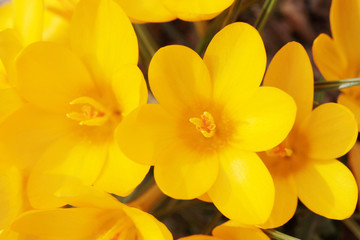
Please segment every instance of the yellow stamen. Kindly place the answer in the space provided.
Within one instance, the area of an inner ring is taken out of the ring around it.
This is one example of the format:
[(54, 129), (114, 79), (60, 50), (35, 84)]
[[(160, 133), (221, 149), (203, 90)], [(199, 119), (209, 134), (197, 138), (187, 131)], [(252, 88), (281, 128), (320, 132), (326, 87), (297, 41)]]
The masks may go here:
[(286, 147), (284, 143), (281, 143), (276, 147), (267, 151), (266, 152), (268, 156), (275, 156), (286, 157), (290, 157), (293, 153), (294, 152), (290, 149)]
[(95, 126), (99, 126), (105, 123), (108, 119), (108, 115), (105, 107), (102, 106), (102, 105), (92, 98), (88, 97), (79, 97), (69, 103), (72, 105), (81, 105), (79, 111), (67, 113), (66, 116), (71, 119), (78, 121), (80, 125)]
[(204, 137), (209, 138), (213, 136), (214, 136), (216, 126), (214, 120), (212, 116), (209, 112), (203, 112), (205, 113), (201, 114), (201, 118), (194, 117), (189, 119), (190, 122), (195, 125), (196, 129), (202, 133)]

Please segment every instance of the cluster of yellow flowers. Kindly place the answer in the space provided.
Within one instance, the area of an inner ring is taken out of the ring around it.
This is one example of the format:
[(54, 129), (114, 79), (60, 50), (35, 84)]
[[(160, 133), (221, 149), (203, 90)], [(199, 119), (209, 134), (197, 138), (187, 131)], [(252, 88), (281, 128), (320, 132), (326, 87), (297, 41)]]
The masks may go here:
[[(262, 38), (256, 29), (245, 23), (233, 23), (226, 26), (213, 37), (202, 58), (190, 48), (178, 45), (167, 46), (158, 50), (151, 60), (148, 71), (149, 85), (158, 103), (147, 104), (148, 92), (143, 73), (138, 67), (138, 41), (131, 23), (162, 22), (177, 19), (196, 21), (211, 19), (233, 4), (234, 0), (14, 0), (0, 4), (0, 230), (0, 240), (87, 240), (91, 239), (114, 240), (172, 240), (172, 235), (166, 227), (137, 203), (123, 204), (111, 195), (128, 196), (142, 181), (153, 165), (155, 182), (162, 192), (172, 198), (185, 200), (197, 198), (213, 203), (220, 212), (231, 220), (213, 229), (213, 236), (197, 235), (183, 238), (183, 240), (211, 240), (270, 239), (260, 229), (275, 228), (285, 224), (294, 216), (298, 199), (313, 212), (330, 219), (345, 219), (352, 215), (357, 204), (358, 192), (356, 181), (349, 169), (337, 159), (350, 151), (356, 141), (360, 124), (360, 86), (343, 89), (337, 103), (325, 103), (313, 109), (314, 83), (311, 63), (304, 48), (297, 42), (288, 43), (275, 56), (266, 70), (267, 58)], [(360, 77), (360, 0), (333, 0), (330, 16), (332, 38), (322, 33), (314, 42), (313, 50), (315, 62), (326, 80), (337, 80)], [(352, 165), (360, 164), (360, 146), (351, 152)]]

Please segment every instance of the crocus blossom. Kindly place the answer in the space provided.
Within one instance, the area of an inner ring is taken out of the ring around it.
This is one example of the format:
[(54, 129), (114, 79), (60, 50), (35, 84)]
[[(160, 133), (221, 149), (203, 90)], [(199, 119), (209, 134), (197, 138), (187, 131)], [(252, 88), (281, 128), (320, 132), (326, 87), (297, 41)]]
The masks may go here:
[[(356, 0), (340, 1), (342, 0), (333, 0), (331, 5), (330, 16), (330, 22), (332, 37), (331, 37), (326, 34), (321, 34), (314, 40), (313, 49), (314, 61), (325, 79), (329, 81), (334, 80), (339, 80), (360, 77), (360, 48), (359, 44), (360, 38), (360, 34), (358, 30), (360, 26), (360, 1)], [(346, 106), (354, 113), (358, 123), (358, 129), (360, 129), (360, 86), (342, 89), (338, 98), (338, 102)]]
[(217, 34), (211, 42), (203, 59), (189, 48), (177, 45), (164, 47), (154, 55), (149, 68), (149, 80), (151, 88), (159, 104), (147, 104), (128, 116), (119, 127), (116, 135), (121, 148), (127, 156), (140, 163), (153, 164), (155, 179), (161, 190), (169, 196), (179, 199), (190, 199), (198, 197), (207, 192), (218, 209), (226, 216), (248, 224), (259, 224), (266, 221), (273, 206), (274, 190), (272, 180), (267, 169), (255, 152), (270, 149), (283, 141), (293, 125), (296, 108), (293, 99), (281, 90), (273, 87), (259, 87), (265, 70), (266, 58), (264, 46), (260, 36), (254, 28), (244, 23), (235, 23), (226, 27)]
[(357, 125), (353, 115), (347, 108), (342, 105), (334, 103), (326, 103), (319, 106), (312, 111), (313, 99), (313, 75), (310, 61), (303, 47), (295, 41), (284, 46), (275, 56), (270, 64), (264, 79), (264, 85), (280, 88), (290, 94), (295, 100), (298, 109), (294, 126), (287, 138), (275, 148), (259, 154), (268, 168), (273, 178), (275, 186), (275, 203), (270, 218), (262, 227), (267, 228), (274, 228), (284, 224), (294, 215), (299, 198), (304, 205), (314, 212), (325, 217), (333, 219), (344, 219), (351, 216), (356, 206), (358, 191), (354, 177), (346, 166), (336, 159), (347, 153), (355, 143), (357, 136)]
[(149, 240), (173, 240), (171, 234), (164, 225), (149, 214), (138, 209), (127, 206), (119, 202), (113, 197), (108, 194), (90, 188), (76, 187), (74, 185), (68, 188), (62, 189), (61, 199), (77, 208), (66, 208), (28, 211), (19, 217), (12, 226), (12, 229), (24, 237), (32, 237), (35, 239), (54, 239), (87, 240), (92, 239), (101, 240), (134, 240), (138, 239)]
[(129, 194), (142, 180), (150, 167), (133, 162), (122, 154), (113, 136), (115, 130), (124, 118), (137, 107), (147, 102), (147, 91), (143, 75), (137, 66), (138, 56), (138, 49), (136, 37), (130, 22), (117, 3), (111, 0), (84, 0), (79, 3), (75, 11), (70, 28), (70, 36), (71, 50), (59, 44), (48, 42), (39, 42), (32, 44), (23, 50), (16, 62), (17, 88), (20, 95), (26, 100), (26, 104), (6, 119), (0, 126), (0, 149), (3, 161), (17, 165), (20, 169), (31, 172), (27, 188), (31, 204), (35, 207), (40, 208), (64, 205), (52, 195), (64, 184), (79, 178), (84, 184), (92, 185), (112, 193), (124, 196)]

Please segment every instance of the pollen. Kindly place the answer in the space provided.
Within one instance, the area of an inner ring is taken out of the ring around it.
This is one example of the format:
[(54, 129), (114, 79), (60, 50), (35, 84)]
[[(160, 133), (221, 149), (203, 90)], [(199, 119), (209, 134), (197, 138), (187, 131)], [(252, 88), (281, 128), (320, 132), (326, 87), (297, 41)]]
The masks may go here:
[(189, 119), (190, 122), (195, 125), (196, 129), (202, 133), (204, 137), (209, 138), (213, 136), (214, 136), (216, 130), (216, 126), (212, 115), (208, 112), (204, 111), (200, 118), (194, 117)]
[(275, 156), (286, 157), (290, 157), (293, 153), (293, 151), (289, 148), (286, 147), (284, 143), (282, 143), (280, 144), (274, 148), (267, 151), (266, 152), (268, 156)]
[(73, 120), (78, 121), (80, 125), (95, 126), (99, 126), (104, 124), (108, 119), (108, 115), (105, 107), (103, 106), (98, 102), (92, 98), (90, 97), (80, 97), (70, 102), (70, 105), (72, 105), (76, 106), (77, 111), (71, 112), (66, 114), (67, 117)]

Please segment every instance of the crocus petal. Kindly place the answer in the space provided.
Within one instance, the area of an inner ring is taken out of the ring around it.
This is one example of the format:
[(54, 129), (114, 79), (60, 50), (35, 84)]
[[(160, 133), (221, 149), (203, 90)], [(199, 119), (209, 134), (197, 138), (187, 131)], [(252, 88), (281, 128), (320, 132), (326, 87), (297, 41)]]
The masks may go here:
[(0, 90), (6, 89), (10, 87), (10, 86), (7, 80), (7, 76), (5, 68), (1, 59), (0, 57)]
[(260, 87), (246, 105), (241, 105), (229, 108), (230, 114), (233, 114), (233, 118), (236, 119), (237, 126), (234, 135), (234, 141), (241, 149), (251, 151), (264, 151), (274, 147), (281, 143), (288, 134), (293, 126), (295, 119), (296, 105), (293, 99), (283, 91), (273, 87)]
[[(57, 42), (61, 43), (65, 43), (67, 44), (69, 40), (69, 25), (70, 27), (69, 19), (66, 19), (65, 17), (58, 14), (48, 9), (44, 12), (44, 21), (43, 40), (46, 41)], [(45, 7), (49, 8), (49, 5)], [(47, 2), (46, 5), (48, 5)]]
[(173, 238), (171, 234), (164, 224), (160, 222), (155, 218), (151, 215), (138, 209), (130, 207), (129, 207), (125, 205), (124, 206), (123, 210), (132, 221), (136, 227), (139, 239), (146, 239), (151, 237), (151, 239), (162, 240), (172, 240)]
[(270, 215), (274, 200), (274, 195), (275, 191), (272, 179), (267, 169), (259, 157), (254, 153), (237, 151), (232, 151), (224, 152), (221, 154), (219, 175), (215, 183), (208, 193), (216, 207), (227, 217), (242, 223), (252, 225), (264, 223)]
[(130, 194), (141, 182), (144, 178), (149, 170), (150, 166), (141, 164), (134, 162), (125, 156), (119, 148), (118, 144), (116, 142), (112, 142), (109, 147), (107, 159), (101, 173), (98, 178), (94, 184), (95, 187), (102, 189), (107, 192), (113, 193), (120, 196), (126, 196)]
[(214, 229), (212, 234), (220, 239), (229, 240), (234, 240), (238, 239), (245, 240), (270, 240), (270, 238), (263, 232), (258, 228), (257, 227), (244, 225), (230, 220), (219, 226), (218, 226)]
[(123, 0), (117, 0), (117, 1), (129, 18), (134, 22), (165, 22), (175, 20), (176, 16), (163, 6), (162, 0), (137, 0), (133, 1)]
[[(277, 164), (271, 165), (267, 165), (274, 182), (275, 190), (275, 199), (273, 208), (270, 216), (266, 223), (260, 225), (261, 228), (276, 228), (286, 223), (294, 216), (297, 206), (298, 199), (296, 185), (294, 181), (293, 177), (291, 173), (291, 165), (287, 162), (280, 162)], [(265, 154), (261, 154), (261, 157), (264, 161)], [(287, 161), (286, 159), (282, 159), (279, 161)], [(264, 162), (270, 162), (271, 160), (270, 158), (269, 161)]]
[(62, 187), (56, 192), (56, 196), (66, 203), (76, 207), (83, 208), (92, 208), (113, 209), (122, 209), (124, 205), (120, 202), (113, 196), (99, 189), (95, 188), (91, 186), (87, 186), (78, 182), (71, 182), (71, 184), (67, 184)]
[(72, 182), (80, 182), (86, 185), (92, 185), (97, 178), (105, 162), (108, 148), (107, 144), (92, 144), (85, 141), (81, 141), (76, 137), (70, 135), (63, 138), (50, 146), (45, 152), (37, 163), (36, 166), (30, 176), (28, 186), (28, 193), (30, 201), (33, 207), (39, 209), (63, 206), (64, 202), (56, 198), (55, 193), (63, 186)]
[[(155, 148), (160, 148), (164, 144), (166, 145), (169, 140), (176, 139), (175, 131), (174, 120), (159, 104), (149, 104), (143, 106), (136, 110), (122, 120), (118, 127), (115, 134), (116, 140), (124, 154), (130, 158), (130, 159), (143, 164), (150, 165), (154, 164), (154, 162), (159, 160), (154, 158)], [(139, 151), (139, 146), (141, 146), (141, 151)]]
[(5, 2), (0, 4), (0, 31), (1, 31), (5, 29), (13, 27), (12, 10), (13, 3), (9, 1)]
[(59, 112), (64, 114), (70, 110), (70, 102), (79, 97), (93, 95), (95, 87), (85, 67), (78, 58), (65, 48), (56, 44), (48, 42), (39, 42), (33, 44), (26, 48), (18, 58), (16, 63), (18, 83), (18, 88), (22, 96), (28, 101), (39, 107), (51, 112)]
[(4, 66), (8, 73), (12, 70), (14, 63), (15, 58), (18, 54), (22, 48), (21, 40), (19, 38), (17, 34), (14, 29), (7, 29), (5, 30), (0, 32), (0, 58), (3, 63)]
[(70, 27), (70, 41), (72, 48), (81, 58), (91, 70), (94, 77), (99, 83), (100, 86), (104, 85), (103, 81), (110, 81), (112, 76), (120, 65), (127, 64), (132, 64), (136, 65), (138, 60), (138, 48), (136, 35), (128, 18), (117, 3), (112, 0), (87, 0), (79, 2), (75, 10)]
[(184, 237), (177, 240), (220, 240), (222, 239), (206, 235), (191, 235), (193, 236)]
[(202, 195), (197, 198), (202, 201), (211, 203), (212, 201), (208, 194), (206, 193)]
[(335, 41), (325, 34), (320, 34), (314, 41), (312, 49), (314, 61), (315, 63), (326, 80), (340, 80), (344, 78), (351, 77), (355, 76), (347, 75), (346, 64), (346, 60), (344, 54), (340, 50)]
[(314, 92), (313, 87), (313, 76), (312, 67), (308, 56), (304, 48), (298, 43), (292, 42), (287, 44), (277, 52), (270, 64), (265, 76), (263, 86), (269, 86), (276, 87), (284, 91), (293, 97), (297, 106), (295, 125), (298, 125), (306, 117), (311, 113), (313, 105), (313, 96)]
[(357, 124), (352, 113), (345, 107), (339, 104), (333, 103), (327, 103), (316, 108), (311, 114), (302, 124), (298, 134), (302, 141), (297, 141), (293, 151), (298, 151), (311, 158), (316, 159), (328, 159), (337, 158), (347, 153), (355, 143), (358, 134), (357, 131)]
[(235, 1), (233, 0), (225, 0), (221, 1), (215, 0), (185, 0), (181, 1), (173, 0), (162, 0), (162, 2), (166, 8), (170, 10), (173, 13), (179, 18), (183, 20), (190, 21), (195, 21), (206, 20), (210, 19), (214, 17), (227, 8)]
[(24, 196), (23, 187), (23, 179), (19, 170), (15, 167), (9, 167), (11, 168), (2, 169), (0, 173), (0, 192), (1, 196), (0, 203), (0, 229), (3, 229), (9, 226), (22, 210), (23, 206), (23, 200)]
[(353, 173), (359, 187), (360, 179), (360, 143), (356, 143), (352, 149), (349, 153), (348, 158), (349, 162), (349, 166), (352, 172)]
[(337, 102), (345, 106), (351, 110), (357, 122), (358, 130), (360, 129), (360, 105), (358, 104), (358, 100), (353, 98), (352, 96), (342, 93), (339, 96)]
[(16, 164), (21, 169), (31, 169), (47, 147), (48, 147), (57, 140), (68, 133), (74, 131), (76, 125), (70, 120), (57, 114), (48, 113), (36, 107), (26, 104), (19, 109), (19, 110), (8, 116), (0, 126), (0, 151), (2, 158), (2, 163)]
[(180, 199), (192, 199), (203, 195), (213, 184), (218, 174), (219, 165), (217, 155), (197, 152), (192, 149), (179, 143), (177, 143), (172, 146), (164, 149), (160, 156), (156, 156), (162, 159), (161, 163), (157, 164), (154, 169), (154, 173), (155, 179), (160, 189), (167, 195), (173, 198)]
[(155, 97), (162, 106), (172, 113), (183, 114), (191, 109), (204, 105), (206, 101), (211, 97), (212, 91), (209, 73), (203, 61), (198, 54), (189, 48), (179, 45), (165, 46), (156, 52), (151, 61), (149, 68), (149, 79), (150, 85)]
[(31, 1), (23, 0), (14, 0), (13, 8), (14, 14), (14, 26), (16, 30), (20, 33), (24, 46), (37, 41), (40, 41), (42, 38), (44, 11), (44, 4), (43, 0), (35, 0)]
[(358, 30), (360, 27), (360, 3), (356, 0), (350, 0), (346, 1), (338, 0), (333, 0), (330, 11), (330, 19), (331, 31), (334, 39), (337, 44), (345, 54), (348, 61), (349, 71), (351, 71), (351, 74), (357, 74), (358, 64), (360, 57), (357, 53), (360, 52), (360, 46), (356, 43), (360, 42), (360, 33)]
[(37, 237), (40, 239), (58, 239), (81, 240), (96, 239), (97, 236), (109, 229), (110, 229), (117, 219), (116, 211), (105, 211), (101, 209), (79, 208), (67, 208), (65, 209), (43, 210), (26, 212), (17, 219), (12, 226), (15, 231)]
[(0, 122), (1, 122), (8, 116), (14, 112), (22, 106), (23, 102), (22, 100), (13, 88), (9, 87), (5, 89), (0, 89), (0, 107), (1, 105), (0, 112)]
[(135, 65), (125, 65), (116, 73), (114, 75), (112, 82), (112, 87), (122, 115), (125, 116), (138, 107), (138, 106), (146, 103), (148, 96), (148, 92), (144, 78), (142, 73), (140, 69)]
[(234, 23), (227, 26), (214, 36), (207, 49), (204, 57), (204, 61), (209, 70), (214, 90), (214, 99), (228, 102), (232, 101), (234, 105), (237, 105), (250, 97), (256, 90), (262, 80), (266, 65), (266, 55), (264, 45), (260, 36), (256, 29), (245, 23)]
[(355, 209), (358, 197), (358, 191), (355, 179), (348, 168), (340, 162), (334, 159), (333, 160), (312, 162), (303, 166), (297, 173), (295, 176), (295, 180), (297, 185), (299, 198), (309, 209), (318, 214), (328, 218), (341, 220), (350, 217), (353, 213)]

